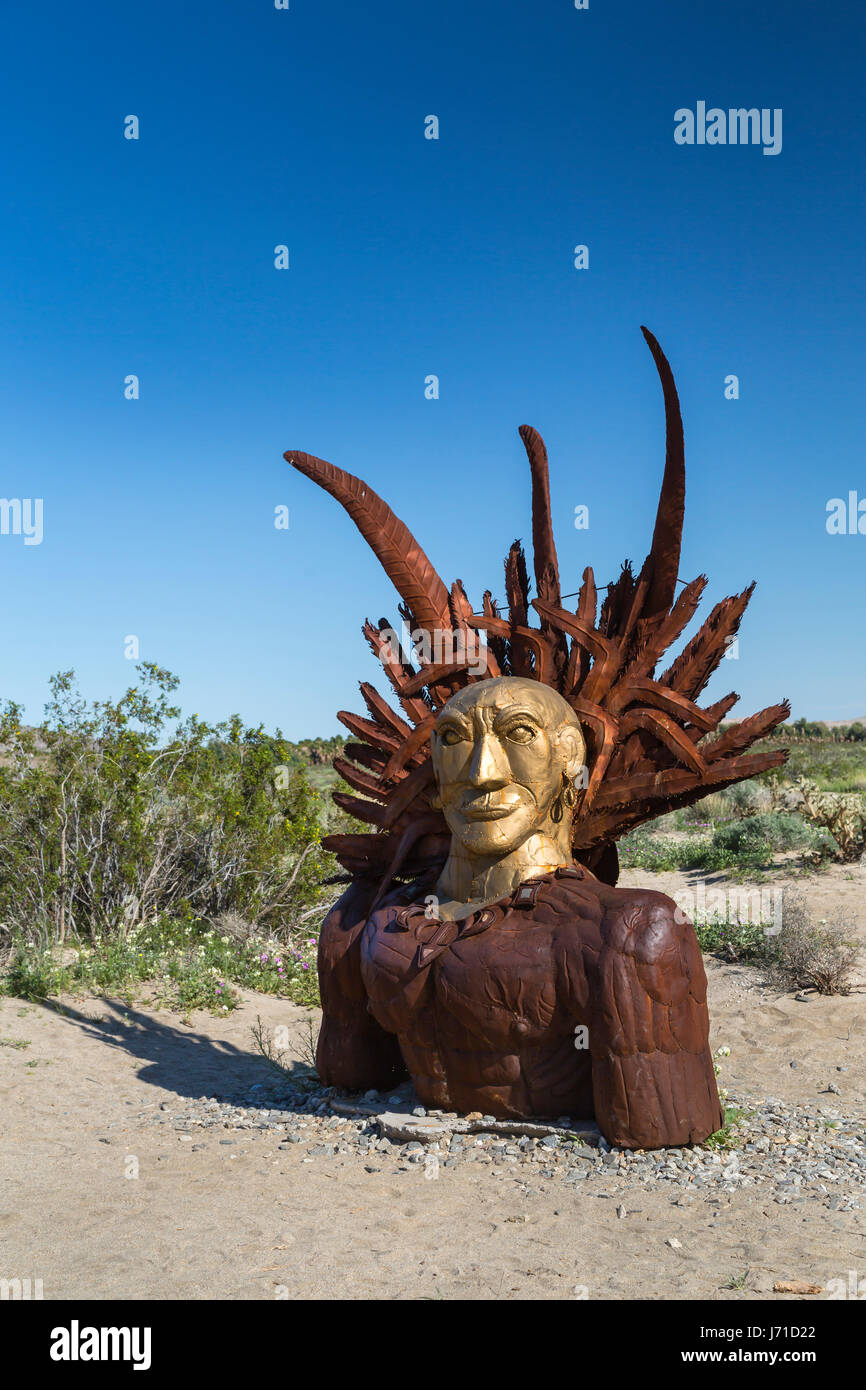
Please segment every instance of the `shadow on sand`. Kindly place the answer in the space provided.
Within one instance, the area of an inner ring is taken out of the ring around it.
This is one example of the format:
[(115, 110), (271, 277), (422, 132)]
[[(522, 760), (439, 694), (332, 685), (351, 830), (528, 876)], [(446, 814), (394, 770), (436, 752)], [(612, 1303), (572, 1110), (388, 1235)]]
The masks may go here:
[[(227, 1041), (214, 1040), (189, 1028), (171, 1025), (110, 998), (101, 998), (100, 1005), (114, 1014), (99, 1020), (69, 1005), (53, 1000), (43, 1000), (43, 1006), (82, 1030), (84, 1034), (146, 1063), (137, 1073), (140, 1080), (182, 1097), (229, 1100), (244, 1096), (256, 1086), (269, 1091), (280, 1087), (280, 1075), (274, 1065), (253, 1050), (254, 1044), (251, 1035), (250, 1050), (246, 1051)], [(286, 1090), (310, 1075), (309, 1069), (299, 1062), (285, 1072), (283, 1083)], [(247, 1097), (245, 1104), (255, 1104), (255, 1098)]]

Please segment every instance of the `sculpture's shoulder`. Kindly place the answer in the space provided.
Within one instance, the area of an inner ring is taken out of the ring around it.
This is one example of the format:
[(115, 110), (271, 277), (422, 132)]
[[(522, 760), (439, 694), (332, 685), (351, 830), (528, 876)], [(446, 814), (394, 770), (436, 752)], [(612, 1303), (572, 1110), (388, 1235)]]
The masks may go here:
[(362, 954), (368, 987), (375, 989), (373, 976), (395, 983), (424, 970), (436, 960), (441, 960), (441, 970), (450, 974), (468, 968), (474, 973), (498, 973), (513, 966), (519, 969), (530, 957), (535, 963), (565, 950), (578, 949), (585, 938), (600, 946), (606, 906), (598, 891), (603, 887), (577, 867), (562, 869), (521, 884), (506, 897), (482, 907), (458, 922), (439, 919), (427, 901), (416, 896), (411, 902), (402, 897), (381, 906), (371, 914), (363, 935)]
[(431, 879), (427, 878), (395, 886), (367, 917), (361, 940), (361, 954), (367, 978), (373, 973), (395, 980), (403, 976), (418, 948), (419, 936), (425, 926), (431, 928), (436, 926), (436, 919), (429, 916), (428, 896), (432, 891)]
[(411, 891), (404, 889), (387, 900), (370, 915), (365, 928), (362, 943), (362, 956), (366, 976), (371, 982), (373, 974), (383, 980), (396, 982), (404, 977), (410, 969), (426, 932), (438, 926), (436, 920), (429, 918), (423, 898), (413, 897)]
[(360, 971), (371, 1009), (382, 1025), (403, 1032), (419, 1010), (440, 1005), (469, 1027), (481, 1006), (492, 1028), (493, 1014), (520, 1015), (526, 1022), (585, 1009), (612, 969), (620, 974), (623, 965), (638, 973), (642, 990), (654, 995), (667, 988), (666, 979), (677, 974), (684, 926), (671, 899), (651, 890), (610, 888), (576, 865), (524, 882), (507, 897), (483, 907), (460, 922), (438, 920), (422, 897), (403, 891), (371, 912), (360, 937)]
[(623, 950), (649, 961), (682, 942), (684, 937), (694, 937), (693, 927), (676, 903), (667, 894), (651, 889), (618, 887), (596, 884), (602, 920), (602, 934), (604, 942), (612, 948)]
[(617, 989), (628, 979), (648, 997), (662, 1003), (674, 1003), (687, 994), (699, 1005), (705, 1005), (707, 984), (702, 955), (694, 927), (685, 914), (670, 897), (656, 890), (632, 888), (614, 888), (599, 884), (602, 909), (600, 949), (596, 958), (601, 977), (617, 981)]
[(349, 1003), (354, 1004), (363, 998), (363, 989), (360, 974), (360, 939), (376, 889), (374, 883), (357, 878), (351, 883), (328, 913), (320, 929), (317, 967), (323, 1003), (326, 1008), (341, 1010)]
[(638, 888), (611, 887), (577, 865), (574, 870), (560, 869), (542, 878), (521, 885), (509, 902), (511, 922), (518, 923), (522, 919), (536, 927), (552, 927), (566, 939), (578, 929), (581, 940), (600, 947), (607, 942), (619, 942), (632, 933), (641, 936), (648, 932), (662, 937), (678, 930), (682, 918), (673, 900), (658, 891)]
[(334, 965), (346, 954), (362, 931), (375, 895), (376, 885), (370, 880), (354, 879), (326, 915), (321, 927), (319, 937), (319, 964)]
[(377, 883), (366, 879), (355, 879), (330, 910), (323, 923), (319, 936), (318, 969), (324, 999), (326, 993), (330, 1002), (337, 1003), (341, 996), (359, 998), (363, 995), (362, 964), (367, 942), (376, 940), (380, 929), (385, 929), (399, 911), (424, 887), (424, 883), (396, 886), (382, 901), (381, 905), (371, 912), (377, 897)]

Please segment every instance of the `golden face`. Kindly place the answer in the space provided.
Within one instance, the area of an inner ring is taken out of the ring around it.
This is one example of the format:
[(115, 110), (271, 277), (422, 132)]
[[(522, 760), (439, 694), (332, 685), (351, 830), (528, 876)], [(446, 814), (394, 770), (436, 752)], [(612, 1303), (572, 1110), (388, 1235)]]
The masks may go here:
[(563, 774), (571, 780), (584, 762), (585, 746), (576, 716), (558, 692), (530, 679), (505, 677), (478, 682), (455, 694), (442, 710), (432, 735), (432, 755), (441, 806), (453, 836), (470, 858), (486, 858), (509, 855), (534, 833), (561, 836)]

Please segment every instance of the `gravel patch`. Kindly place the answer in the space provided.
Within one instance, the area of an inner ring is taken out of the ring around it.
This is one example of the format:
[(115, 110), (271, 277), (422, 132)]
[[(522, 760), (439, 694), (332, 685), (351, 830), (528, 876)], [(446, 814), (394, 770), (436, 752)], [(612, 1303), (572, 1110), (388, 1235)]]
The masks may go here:
[(217, 1142), (227, 1146), (226, 1133), (263, 1140), (276, 1151), (293, 1152), (312, 1162), (353, 1162), (368, 1172), (425, 1170), (425, 1177), (472, 1163), (488, 1173), (491, 1182), (515, 1182), (528, 1193), (539, 1181), (560, 1183), (587, 1196), (612, 1197), (663, 1184), (677, 1203), (753, 1187), (777, 1204), (816, 1203), (837, 1211), (860, 1210), (866, 1193), (866, 1135), (862, 1118), (847, 1115), (831, 1103), (791, 1104), (771, 1097), (760, 1100), (728, 1094), (726, 1103), (745, 1112), (729, 1133), (729, 1148), (710, 1145), (643, 1151), (612, 1149), (594, 1127), (562, 1117), (552, 1124), (497, 1121), (489, 1116), (426, 1112), (409, 1091), (356, 1098), (328, 1089), (306, 1091), (276, 1081), (272, 1086), (259, 1084), (242, 1094), (167, 1102), (138, 1116), (146, 1124), (174, 1131), (179, 1141), (193, 1136), (200, 1142), (188, 1152), (196, 1152), (212, 1130)]

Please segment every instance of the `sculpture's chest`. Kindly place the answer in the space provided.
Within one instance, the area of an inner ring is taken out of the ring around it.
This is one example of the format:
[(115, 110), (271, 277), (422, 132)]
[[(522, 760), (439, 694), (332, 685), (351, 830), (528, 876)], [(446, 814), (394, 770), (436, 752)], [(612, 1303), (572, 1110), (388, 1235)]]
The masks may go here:
[(440, 1030), (480, 1032), (491, 1045), (548, 1038), (554, 1032), (572, 1030), (575, 1012), (587, 1008), (593, 949), (599, 938), (599, 911), (569, 884), (544, 881), (520, 898), (521, 889), (507, 901), (480, 911), (461, 924), (427, 918), (422, 904), (385, 909), (372, 917), (365, 930), (362, 945), (362, 971), (371, 1011), (384, 1027), (402, 1034), (423, 1025), (434, 1013)]

